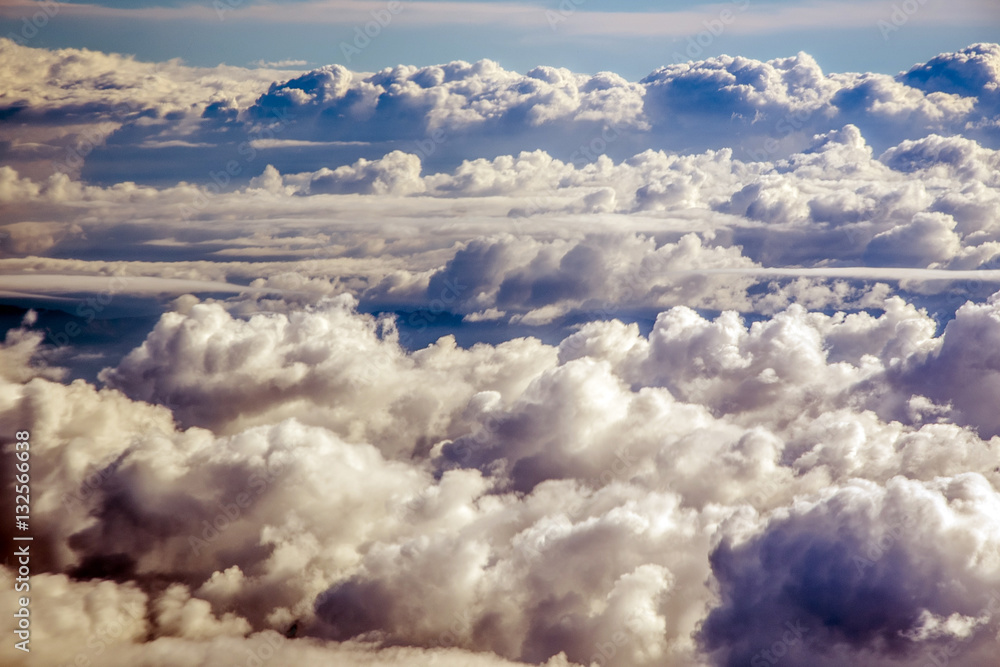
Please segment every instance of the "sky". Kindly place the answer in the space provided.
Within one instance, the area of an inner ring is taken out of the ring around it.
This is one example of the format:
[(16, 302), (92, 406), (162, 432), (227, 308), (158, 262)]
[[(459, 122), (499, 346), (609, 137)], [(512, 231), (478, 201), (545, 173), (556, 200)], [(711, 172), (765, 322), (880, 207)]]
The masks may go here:
[(0, 568), (0, 664), (25, 667), (242, 665), (649, 667), (928, 667), (994, 667), (1000, 646), (1000, 14), (989, 1), (618, 3), (266, 1), (57, 3), (0, 1), (0, 499), (5, 560)]
[[(823, 0), (812, 2), (747, 0), (662, 2), (586, 0), (547, 0), (539, 2), (400, 0), (390, 13), (388, 0), (293, 0), (275, 3), (252, 0), (106, 1), (53, 4), (44, 26), (31, 41), (42, 48), (83, 48), (132, 54), (144, 62), (180, 58), (190, 65), (211, 67), (223, 63), (244, 67), (257, 62), (304, 61), (311, 66), (337, 63), (372, 71), (401, 63), (426, 66), (458, 59), (476, 61), (487, 57), (512, 70), (525, 71), (539, 65), (557, 66), (588, 73), (609, 70), (631, 79), (641, 78), (657, 67), (673, 61), (735, 53), (762, 60), (808, 52), (833, 71), (874, 71), (893, 74), (945, 51), (955, 51), (973, 42), (994, 40), (1000, 25), (1000, 10), (992, 0), (921, 1)], [(0, 4), (0, 34), (32, 32), (23, 22), (38, 11), (33, 0), (7, 0)], [(367, 48), (363, 29), (372, 20), (376, 46)]]

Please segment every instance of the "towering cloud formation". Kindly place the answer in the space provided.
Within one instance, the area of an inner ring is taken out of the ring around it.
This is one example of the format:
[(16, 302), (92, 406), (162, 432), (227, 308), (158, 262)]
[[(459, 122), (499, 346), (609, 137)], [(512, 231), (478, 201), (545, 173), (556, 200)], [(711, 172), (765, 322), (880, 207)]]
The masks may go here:
[[(0, 101), (11, 117), (29, 123), (29, 136), (2, 135), (11, 143), (9, 160), (23, 171), (42, 172), (46, 159), (74, 174), (87, 160), (87, 175), (102, 180), (123, 180), (111, 159), (128, 157), (144, 164), (138, 176), (151, 182), (209, 181), (233, 159), (241, 171), (227, 175), (246, 181), (245, 164), (263, 152), (284, 170), (327, 167), (331, 156), (341, 162), (379, 157), (395, 149), (419, 153), (437, 167), (451, 168), (465, 160), (540, 149), (581, 167), (605, 152), (621, 160), (646, 148), (691, 152), (732, 147), (741, 159), (770, 160), (807, 147), (811, 136), (854, 123), (878, 150), (932, 133), (963, 135), (997, 148), (998, 50), (995, 44), (976, 44), (954, 54), (944, 54), (895, 77), (878, 74), (827, 74), (808, 53), (766, 62), (727, 56), (662, 67), (635, 84), (607, 71), (588, 76), (542, 65), (520, 75), (487, 60), (426, 67), (400, 66), (365, 75), (334, 64), (279, 81), (267, 81), (279, 72), (222, 67), (214, 71), (185, 67), (175, 62), (153, 65), (87, 51), (30, 49), (5, 39), (0, 42), (0, 54), (14, 78)], [(156, 168), (137, 158), (152, 149), (173, 157)], [(43, 80), (33, 75), (40, 59), (51, 75)]]

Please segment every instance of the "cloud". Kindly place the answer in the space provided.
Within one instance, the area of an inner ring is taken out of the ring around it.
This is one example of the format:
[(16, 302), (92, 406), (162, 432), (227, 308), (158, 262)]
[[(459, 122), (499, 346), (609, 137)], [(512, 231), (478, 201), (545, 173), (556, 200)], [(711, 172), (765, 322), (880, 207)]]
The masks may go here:
[[(341, 141), (390, 141), (396, 145), (453, 164), (464, 158), (478, 157), (482, 149), (495, 153), (500, 146), (518, 145), (526, 149), (551, 147), (567, 155), (578, 149), (581, 136), (600, 139), (602, 134), (619, 136), (624, 130), (644, 130), (642, 88), (608, 71), (589, 76), (573, 74), (569, 70), (540, 66), (523, 75), (505, 70), (493, 61), (483, 60), (472, 64), (460, 61), (422, 68), (399, 66), (371, 74), (352, 73), (341, 65), (326, 66), (288, 81), (273, 84), (246, 112), (248, 118), (263, 122), (289, 118), (282, 131), (291, 137)], [(569, 122), (574, 130), (561, 124)], [(475, 145), (477, 153), (467, 150)]]
[(907, 379), (910, 386), (916, 383), (927, 396), (952, 403), (956, 421), (974, 426), (983, 437), (991, 437), (1000, 434), (1000, 423), (983, 390), (994, 385), (998, 378), (996, 357), (991, 351), (992, 341), (1000, 329), (1000, 318), (997, 311), (997, 300), (992, 296), (988, 303), (980, 304), (967, 303), (958, 309), (953, 320), (947, 324), (940, 349), (912, 370)]
[(218, 293), (252, 291), (261, 291), (260, 288), (252, 288), (220, 282), (216, 282), (133, 276), (126, 277), (118, 276), (107, 278), (92, 276), (72, 276), (72, 281), (66, 281), (71, 275), (54, 275), (36, 274), (29, 276), (0, 276), (0, 289), (19, 290), (29, 289), (41, 293), (78, 293), (97, 292), (141, 294), (145, 293), (164, 294), (184, 294), (192, 292), (213, 292)]
[[(7, 162), (22, 171), (45, 177), (55, 170), (78, 175), (84, 163), (105, 149), (110, 138), (143, 151), (144, 142), (182, 141), (196, 146), (210, 137), (213, 149), (220, 135), (211, 136), (213, 125), (208, 117), (203, 123), (200, 117), (249, 104), (267, 88), (269, 71), (222, 66), (212, 69), (185, 67), (177, 59), (161, 63), (141, 63), (132, 57), (80, 49), (49, 50), (26, 47), (5, 38), (0, 40), (0, 58), (8, 75), (5, 89), (0, 97), (0, 106), (6, 115), (25, 124), (16, 133), (8, 127), (0, 132)], [(36, 75), (42, 70), (48, 73), (43, 80)]]
[[(808, 8), (788, 6), (773, 2), (749, 6), (742, 0), (717, 3), (701, 10), (679, 9), (659, 11), (604, 11), (599, 7), (572, 5), (573, 11), (546, 9), (537, 2), (501, 2), (487, 4), (468, 2), (409, 2), (393, 13), (394, 20), (409, 27), (470, 25), (489, 25), (535, 32), (544, 40), (551, 25), (579, 35), (634, 37), (686, 37), (705, 29), (705, 22), (717, 18), (724, 9), (731, 12), (725, 29), (741, 35), (768, 34), (793, 29), (868, 27), (891, 17), (891, 9), (871, 7), (855, 0), (829, 0)], [(386, 3), (336, 0), (311, 0), (293, 3), (267, 2), (251, 4), (224, 4), (219, 7), (177, 6), (123, 7), (101, 3), (72, 5), (60, 11), (63, 15), (77, 19), (104, 20), (114, 19), (145, 20), (233, 21), (268, 24), (280, 23), (340, 25), (363, 24), (373, 19), (373, 12), (386, 11)], [(988, 6), (976, 0), (963, 0), (953, 4), (948, 11), (932, 6), (921, 6), (919, 12), (908, 13), (907, 18), (915, 24), (971, 25), (991, 17)], [(31, 10), (31, 3), (12, 2), (6, 11), (17, 18)]]
[(957, 52), (940, 55), (923, 64), (916, 65), (899, 76), (900, 80), (908, 85), (930, 92), (938, 92), (974, 96), (985, 113), (996, 110), (997, 98), (999, 86), (997, 64), (1000, 60), (1000, 48), (997, 44), (979, 43)]
[[(957, 92), (910, 87), (911, 77), (898, 80), (880, 74), (824, 74), (808, 53), (764, 62), (726, 56), (661, 67), (635, 85), (607, 72), (589, 78), (542, 66), (522, 75), (505, 71), (489, 60), (473, 64), (458, 62), (423, 68), (392, 67), (372, 75), (355, 75), (339, 65), (322, 68), (281, 84), (275, 84), (248, 111), (252, 117), (262, 119), (279, 113), (296, 115), (290, 130), (334, 140), (369, 139), (374, 136), (373, 124), (391, 124), (394, 137), (455, 160), (457, 138), (476, 136), (480, 147), (493, 152), (496, 132), (506, 132), (508, 148), (545, 148), (562, 159), (592, 161), (578, 137), (586, 137), (591, 144), (610, 144), (596, 153), (643, 145), (689, 151), (738, 145), (749, 156), (785, 154), (805, 146), (810, 136), (853, 122), (882, 148), (937, 132), (955, 132), (991, 114), (988, 109), (976, 111), (977, 98), (994, 84), (984, 80)], [(565, 121), (576, 125), (575, 140), (562, 136)], [(953, 55), (956, 59), (986, 48), (975, 46)], [(544, 135), (534, 129), (548, 127)]]
[[(542, 66), (520, 75), (489, 61), (357, 73), (335, 65), (300, 73), (160, 65), (85, 51), (40, 51), (4, 43), (0, 51), (15, 73), (5, 104), (33, 135), (6, 147), (20, 160), (0, 169), (0, 278), (7, 331), (0, 346), (0, 421), (31, 433), (33, 662), (172, 665), (217, 663), (569, 665), (733, 665), (750, 663), (920, 665), (941, 658), (973, 667), (995, 662), (1000, 424), (996, 417), (1000, 159), (988, 129), (995, 48), (978, 44), (899, 75), (825, 74), (807, 53), (765, 62), (729, 56), (659, 68), (642, 82)], [(92, 178), (116, 155), (168, 167), (153, 182)], [(45, 174), (39, 165), (86, 135), (94, 137), (77, 173)], [(2, 597), (12, 602), (14, 569), (4, 567)], [(8, 643), (0, 652), (6, 664), (27, 664)], [(6, 470), (18, 451), (7, 439), (0, 453)], [(30, 73), (35, 55), (51, 74), (47, 82)], [(69, 323), (81, 334), (55, 341)]]
[[(399, 344), (399, 334), (392, 319), (357, 315), (354, 300), (347, 294), (287, 315), (261, 313), (247, 321), (234, 317), (219, 304), (197, 304), (186, 313), (166, 313), (144, 343), (114, 368), (102, 373), (102, 380), (136, 398), (169, 405), (184, 424), (206, 426), (217, 432), (235, 432), (253, 424), (266, 424), (294, 416), (333, 429), (345, 437), (377, 443), (387, 455), (407, 457), (425, 452), (430, 443), (447, 435), (450, 425), (476, 391), (496, 391), (509, 396), (521, 391), (531, 371), (553, 362), (554, 352), (531, 340), (513, 340), (498, 347), (463, 350), (446, 338), (412, 358)], [(450, 372), (448, 384), (440, 383), (446, 369), (465, 367), (462, 383)], [(438, 387), (432, 396), (420, 397), (417, 387)], [(357, 411), (364, 409), (368, 416), (359, 420)], [(284, 387), (276, 396), (275, 387)]]
[[(985, 596), (962, 592), (985, 590), (992, 573), (947, 549), (955, 541), (989, 550), (988, 524), (997, 446), (956, 424), (975, 414), (947, 373), (964, 373), (952, 350), (979, 359), (994, 320), (967, 306), (939, 338), (931, 317), (894, 296), (878, 317), (863, 313), (827, 315), (795, 307), (747, 327), (732, 311), (709, 321), (684, 306), (665, 311), (647, 336), (633, 323), (591, 321), (555, 348), (530, 339), (458, 349), (448, 337), (415, 352), (400, 349), (392, 322), (355, 312), (353, 299), (341, 297), (310, 308), (237, 318), (220, 305), (191, 303), (163, 317), (145, 342), (101, 378), (115, 389), (14, 377), (0, 386), (0, 413), (34, 434), (35, 537), (50, 546), (36, 565), (54, 576), (140, 588), (152, 634), (108, 648), (109, 660), (146, 659), (172, 665), (162, 652), (212, 656), (216, 650), (246, 651), (297, 626), (301, 638), (276, 641), (275, 654), (384, 661), (403, 655), (468, 655), (484, 660), (561, 661), (618, 665), (693, 664), (711, 650), (710, 665), (735, 663), (778, 641), (802, 617), (804, 643), (784, 647), (801, 660), (825, 660), (830, 650), (875, 651), (886, 661), (954, 639), (973, 657), (982, 649)], [(837, 534), (850, 536), (823, 551), (837, 580), (818, 601), (807, 595), (815, 551)], [(893, 522), (906, 511), (924, 514), (947, 504), (963, 518), (917, 521), (923, 532), (901, 537)], [(928, 579), (943, 566), (960, 578), (946, 593), (934, 594)], [(744, 633), (747, 600), (769, 605), (775, 639), (760, 613)], [(801, 562), (772, 583), (753, 568)], [(888, 534), (895, 545), (878, 559), (865, 550)], [(874, 564), (857, 578), (850, 544)], [(772, 544), (789, 550), (768, 560), (753, 554)], [(920, 553), (919, 570), (896, 567)], [(859, 621), (836, 615), (859, 604)], [(30, 363), (20, 352), (10, 352), (11, 363)], [(719, 600), (702, 583), (716, 580)]]
[[(543, 322), (572, 308), (615, 311), (639, 304), (663, 305), (680, 302), (696, 302), (710, 308), (740, 307), (739, 283), (715, 281), (699, 274), (699, 270), (724, 265), (740, 267), (751, 264), (734, 249), (707, 247), (698, 236), (691, 234), (657, 248), (653, 240), (642, 237), (587, 236), (579, 242), (543, 244), (511, 237), (474, 241), (458, 252), (441, 271), (431, 276), (427, 290), (429, 300), (437, 299), (462, 311), (473, 312), (495, 307), (500, 310), (528, 310), (524, 317)], [(691, 271), (685, 279), (673, 280), (671, 273)]]
[[(649, 150), (617, 163), (605, 157), (578, 167), (540, 151), (464, 162), (453, 171), (426, 174), (419, 156), (398, 151), (334, 169), (283, 175), (270, 164), (243, 189), (232, 192), (184, 184), (163, 188), (125, 184), (105, 188), (85, 185), (60, 174), (39, 183), (6, 169), (9, 240), (0, 247), (10, 253), (77, 253), (115, 238), (130, 261), (85, 263), (55, 259), (8, 262), (9, 270), (30, 270), (37, 275), (69, 273), (132, 277), (136, 286), (154, 280), (173, 291), (232, 289), (225, 284), (251, 283), (250, 292), (272, 289), (294, 300), (350, 292), (364, 303), (421, 306), (467, 315), (492, 310), (536, 327), (577, 312), (619, 314), (624, 307), (654, 311), (677, 303), (747, 311), (757, 308), (752, 286), (764, 280), (805, 278), (818, 286), (829, 278), (849, 281), (835, 291), (812, 290), (811, 305), (837, 307), (862, 299), (857, 281), (884, 281), (927, 294), (962, 289), (978, 280), (992, 280), (1000, 245), (996, 238), (996, 152), (969, 140), (935, 135), (898, 144), (876, 159), (857, 127), (850, 126), (813, 138), (811, 149), (767, 163), (743, 163), (726, 150), (680, 156)], [(435, 229), (435, 237), (408, 238), (393, 221), (406, 219), (410, 225)], [(380, 241), (371, 240), (372, 224), (358, 225), (357, 214), (376, 209)], [(36, 278), (9, 277), (10, 290), (24, 292), (26, 280), (42, 287)], [(174, 262), (141, 261), (169, 248)], [(83, 213), (91, 206), (106, 207), (98, 220)], [(254, 225), (217, 220), (237, 213)], [(608, 267), (599, 281), (587, 262)], [(788, 303), (767, 297), (769, 312)], [(169, 225), (178, 214), (187, 220), (183, 226)], [(331, 219), (339, 221), (333, 233), (323, 226)], [(670, 220), (672, 233), (664, 235), (663, 220)], [(472, 258), (495, 254), (485, 265)], [(40, 211), (53, 222), (36, 223)], [(566, 233), (573, 226), (593, 231)]]
[[(884, 487), (858, 482), (830, 491), (822, 499), (794, 506), (748, 535), (728, 534), (712, 554), (713, 570), (720, 583), (720, 604), (710, 612), (699, 635), (708, 647), (717, 650), (718, 664), (732, 665), (783, 657), (791, 664), (832, 665), (874, 654), (880, 664), (918, 664), (942, 654), (958, 657), (962, 665), (987, 665), (994, 650), (992, 626), (1000, 609), (996, 573), (954, 553), (947, 545), (954, 538), (975, 551), (988, 550), (996, 539), (996, 524), (990, 517), (997, 500), (996, 489), (981, 477), (971, 473), (924, 483), (894, 477)], [(943, 624), (950, 630), (931, 631)], [(947, 624), (932, 619), (950, 619)]]
[(943, 137), (934, 135), (917, 141), (906, 141), (886, 151), (879, 159), (895, 171), (912, 173), (917, 172), (947, 178), (956, 178), (968, 181), (981, 181), (987, 185), (994, 186), (1000, 169), (1000, 160), (997, 152), (982, 148), (975, 142), (963, 137)]
[[(362, 159), (372, 161), (396, 150), (419, 155), (424, 163), (451, 170), (463, 162), (540, 149), (565, 162), (583, 167), (605, 153), (620, 161), (645, 149), (691, 152), (731, 148), (740, 159), (768, 160), (808, 148), (812, 136), (855, 124), (878, 151), (932, 134), (963, 134), (988, 146), (997, 147), (992, 101), (996, 84), (989, 73), (995, 45), (979, 44), (933, 59), (895, 78), (879, 74), (825, 74), (808, 53), (766, 61), (724, 56), (660, 67), (636, 83), (609, 72), (585, 75), (542, 65), (520, 75), (488, 60), (417, 67), (400, 65), (371, 73), (352, 72), (342, 65), (327, 65), (285, 80), (268, 80), (277, 70), (229, 67), (191, 68), (174, 61), (158, 64), (140, 63), (129, 57), (78, 50), (35, 50), (4, 39), (1, 55), (14, 75), (0, 102), (7, 112), (30, 122), (28, 133), (2, 134), (9, 164), (35, 178), (48, 176), (53, 168), (103, 181), (123, 181), (120, 160), (144, 166), (127, 175), (148, 182), (213, 182), (247, 181), (246, 167), (261, 153), (284, 173), (336, 169)], [(47, 67), (54, 75), (44, 82), (31, 76), (37, 66)], [(179, 159), (150, 160), (151, 151)]]
[[(380, 650), (370, 643), (356, 642), (337, 643), (306, 639), (291, 640), (282, 633), (271, 631), (249, 634), (214, 633), (206, 636), (205, 632), (224, 623), (202, 607), (207, 602), (187, 597), (182, 586), (174, 584), (155, 602), (133, 584), (117, 584), (111, 581), (76, 581), (63, 575), (40, 574), (32, 577), (32, 635), (30, 660), (10, 644), (4, 645), (2, 654), (6, 664), (54, 666), (74, 661), (99, 660), (105, 665), (120, 666), (142, 663), (178, 667), (198, 662), (252, 664), (274, 661), (318, 666), (332, 662), (353, 667), (385, 667), (423, 662), (439, 665), (474, 665), (478, 667), (511, 667), (524, 664), (453, 648), (423, 649), (399, 647)], [(0, 579), (7, 585), (3, 594), (11, 608), (15, 608), (14, 574), (5, 566), (0, 572)], [(558, 656), (545, 663), (549, 667), (571, 667), (564, 657)], [(14, 624), (4, 621), (9, 631)]]
[(307, 65), (309, 63), (305, 60), (293, 59), (287, 59), (275, 61), (267, 61), (260, 59), (249, 64), (251, 64), (261, 68), (279, 68), (283, 69), (292, 68), (301, 68)]
[(405, 195), (422, 192), (425, 186), (420, 177), (420, 160), (416, 155), (394, 151), (377, 161), (370, 161), (362, 159), (354, 165), (340, 167), (335, 170), (325, 169), (313, 174), (306, 185), (307, 193), (326, 194), (344, 194)]

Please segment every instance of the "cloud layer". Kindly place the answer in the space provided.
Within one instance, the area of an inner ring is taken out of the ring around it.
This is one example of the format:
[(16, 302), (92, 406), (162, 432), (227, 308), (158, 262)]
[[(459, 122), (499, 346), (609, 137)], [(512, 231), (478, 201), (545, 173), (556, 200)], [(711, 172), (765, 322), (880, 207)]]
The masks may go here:
[[(881, 315), (821, 315), (796, 306), (749, 328), (732, 312), (708, 321), (684, 306), (665, 311), (647, 337), (619, 322), (592, 322), (554, 348), (529, 339), (462, 350), (446, 339), (414, 353), (400, 350), (390, 323), (357, 313), (341, 298), (302, 312), (235, 318), (218, 305), (201, 304), (165, 316), (143, 345), (102, 378), (112, 389), (45, 380), (4, 381), (3, 418), (31, 427), (37, 479), (35, 533), (45, 546), (44, 567), (137, 599), (149, 628), (121, 633), (123, 655), (147, 634), (202, 642), (204, 652), (226, 638), (298, 628), (327, 659), (348, 649), (341, 642), (422, 647), (452, 646), (538, 664), (563, 653), (577, 664), (683, 664), (704, 659), (735, 665), (782, 638), (787, 620), (805, 639), (787, 649), (802, 663), (884, 653), (885, 663), (957, 642), (971, 666), (991, 654), (989, 588), (1000, 583), (989, 558), (959, 557), (951, 545), (989, 553), (999, 441), (980, 439), (995, 432), (988, 390), (963, 395), (953, 350), (977, 359), (992, 349), (988, 332), (1000, 329), (994, 306), (965, 306), (940, 337), (928, 316), (894, 297)], [(85, 584), (47, 577), (39, 588), (59, 584), (70, 598), (88, 595)], [(40, 336), (27, 332), (4, 347), (5, 361), (16, 363), (18, 346), (37, 344)], [(905, 590), (931, 592), (942, 575), (955, 588), (916, 599)], [(815, 581), (817, 553), (824, 553), (822, 583)], [(177, 583), (164, 590), (153, 583), (166, 573)], [(142, 649), (156, 656), (159, 639)]]
[[(189, 67), (85, 51), (31, 49), (4, 41), (0, 53), (12, 76), (2, 99), (5, 166), (0, 167), (1, 422), (32, 433), (32, 656), (0, 646), (3, 664), (242, 664), (643, 666), (648, 665), (993, 665), (1000, 622), (1000, 359), (1000, 157), (996, 122), (1000, 46), (979, 43), (898, 74), (826, 74), (807, 53), (765, 62), (730, 56), (661, 67), (640, 81), (542, 66), (519, 75), (489, 61), (354, 72), (335, 65), (304, 72)], [(15, 605), (15, 569), (3, 566), (0, 596)], [(14, 462), (8, 434), (0, 434), (5, 470)]]

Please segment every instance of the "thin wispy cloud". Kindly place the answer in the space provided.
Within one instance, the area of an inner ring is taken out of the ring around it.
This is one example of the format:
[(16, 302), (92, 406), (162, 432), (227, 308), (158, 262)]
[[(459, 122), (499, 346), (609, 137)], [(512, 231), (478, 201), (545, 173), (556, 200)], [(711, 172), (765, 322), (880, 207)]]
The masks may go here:
[[(685, 37), (705, 30), (707, 21), (719, 21), (719, 15), (725, 12), (724, 30), (733, 34), (767, 34), (797, 29), (872, 28), (881, 20), (892, 20), (893, 3), (876, 3), (853, 0), (828, 0), (803, 6), (782, 2), (752, 2), (745, 0), (700, 4), (695, 7), (654, 11), (616, 11), (613, 5), (594, 3), (570, 4), (571, 9), (519, 2), (400, 1), (398, 11), (392, 13), (394, 24), (413, 26), (439, 25), (444, 26), (479, 24), (551, 33), (553, 28), (572, 34), (591, 35)], [(387, 11), (386, 3), (379, 0), (303, 0), (296, 2), (230, 2), (220, 0), (216, 3), (185, 3), (175, 6), (151, 6), (127, 7), (96, 4), (60, 4), (59, 14), (64, 18), (157, 20), (231, 21), (349, 25), (371, 21), (375, 13)], [(921, 3), (917, 10), (903, 13), (910, 25), (973, 25), (979, 22), (1000, 20), (995, 5), (985, 0), (962, 0), (952, 3)], [(27, 16), (37, 8), (37, 3), (26, 0), (4, 3), (0, 13), (10, 17)]]

